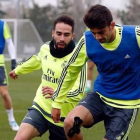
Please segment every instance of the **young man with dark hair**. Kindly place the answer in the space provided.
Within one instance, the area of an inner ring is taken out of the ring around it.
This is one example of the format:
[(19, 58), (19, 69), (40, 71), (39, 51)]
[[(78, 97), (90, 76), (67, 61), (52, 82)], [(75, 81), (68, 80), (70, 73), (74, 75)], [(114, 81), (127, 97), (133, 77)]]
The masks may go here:
[[(64, 67), (68, 65), (69, 59), (71, 58), (72, 52), (75, 47), (75, 43), (73, 42), (74, 34), (74, 20), (67, 15), (62, 15), (56, 19), (54, 23), (54, 28), (52, 32), (52, 36), (53, 40), (46, 43), (42, 46), (39, 53), (31, 57), (31, 58), (17, 66), (17, 68), (9, 73), (10, 77), (16, 80), (20, 74), (24, 74), (29, 73), (42, 68), (42, 80), (35, 97), (33, 102), (33, 106), (29, 108), (27, 113), (21, 124), (18, 132), (16, 136), (15, 135), (15, 140), (28, 140), (33, 138), (37, 136), (42, 136), (49, 129), (49, 140), (67, 140), (65, 135), (63, 126), (64, 120), (67, 115), (79, 102), (84, 96), (84, 90), (86, 82), (86, 66), (84, 66), (77, 80), (72, 88), (68, 91), (66, 99), (62, 106), (60, 119), (60, 123), (54, 123), (51, 116), (52, 102), (51, 98), (54, 90), (57, 86), (60, 81), (60, 76)], [(58, 106), (57, 104), (52, 107), (57, 108)], [(64, 96), (63, 98), (59, 100), (63, 100)]]
[(129, 134), (135, 121), (140, 105), (140, 27), (136, 26), (121, 26), (115, 25), (115, 22), (113, 20), (112, 15), (108, 8), (104, 6), (100, 5), (93, 5), (87, 12), (84, 17), (84, 22), (90, 31), (85, 32), (84, 36), (80, 40), (71, 57), (69, 64), (62, 72), (66, 74), (61, 76), (61, 80), (58, 85), (58, 87), (55, 91), (53, 95), (53, 100), (52, 105), (59, 104), (57, 108), (52, 108), (52, 114), (54, 122), (58, 122), (61, 107), (65, 101), (65, 98), (59, 102), (61, 98), (66, 96), (67, 92), (73, 85), (74, 81), (77, 77), (82, 67), (89, 59), (93, 61), (97, 68), (99, 74), (94, 83), (94, 91), (89, 94), (69, 113), (65, 120), (64, 125), (65, 132), (68, 140), (82, 140), (83, 137), (80, 131), (81, 126), (88, 128), (92, 126), (101, 121), (105, 121), (104, 122), (106, 133), (103, 140), (124, 140), (128, 139)]

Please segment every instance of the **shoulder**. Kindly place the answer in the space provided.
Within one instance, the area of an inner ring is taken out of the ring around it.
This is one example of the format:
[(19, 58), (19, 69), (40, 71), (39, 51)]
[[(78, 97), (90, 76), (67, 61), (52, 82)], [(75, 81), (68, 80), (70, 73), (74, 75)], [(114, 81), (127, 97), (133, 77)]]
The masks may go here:
[(9, 30), (9, 27), (7, 23), (5, 22), (3, 22), (5, 30)]
[(79, 46), (80, 43), (84, 43), (85, 41), (85, 33), (80, 39), (78, 43)]
[(76, 46), (74, 50), (80, 51), (85, 45), (85, 36), (83, 35), (79, 41), (76, 45)]
[(1, 29), (4, 29), (6, 22), (5, 22), (1, 20), (0, 21), (0, 25)]
[(6, 22), (2, 20), (0, 20), (0, 24), (5, 24)]
[(6, 23), (2, 20), (0, 20), (0, 23), (4, 23), (2, 24)]
[(40, 50), (42, 51), (45, 50), (50, 50), (49, 43), (50, 45), (50, 41), (47, 42), (41, 46)]
[(140, 49), (140, 26), (136, 26), (135, 33), (136, 31), (136, 37), (138, 44), (138, 45)]

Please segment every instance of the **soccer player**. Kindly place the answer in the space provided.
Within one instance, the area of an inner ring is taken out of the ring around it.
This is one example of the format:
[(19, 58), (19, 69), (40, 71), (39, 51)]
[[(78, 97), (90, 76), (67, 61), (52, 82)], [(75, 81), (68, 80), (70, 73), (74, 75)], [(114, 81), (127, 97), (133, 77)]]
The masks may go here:
[[(65, 132), (68, 140), (82, 140), (83, 137), (80, 131), (81, 126), (88, 128), (91, 127), (101, 121), (105, 121), (104, 122), (106, 133), (103, 140), (126, 140), (132, 128), (136, 118), (140, 104), (140, 27), (136, 26), (123, 26), (115, 25), (110, 10), (106, 7), (102, 5), (92, 5), (85, 15), (83, 19), (85, 24), (91, 30), (86, 32), (77, 45), (70, 60), (69, 64), (63, 71), (63, 73), (60, 78), (61, 80), (58, 85), (58, 87), (55, 91), (53, 95), (52, 110), (52, 115), (54, 122), (58, 122), (61, 111), (61, 107), (65, 101), (65, 98), (69, 90), (73, 85), (74, 81), (77, 77), (78, 73), (82, 67), (89, 59), (93, 61), (97, 68), (99, 74), (94, 83), (94, 91), (82, 100), (68, 115), (65, 120), (64, 125)], [(53, 107), (56, 103), (59, 106), (56, 108)], [(61, 100), (63, 96), (63, 100), (59, 101)]]
[(5, 48), (5, 44), (6, 42), (11, 59), (11, 69), (14, 69), (16, 66), (16, 59), (15, 48), (13, 44), (10, 31), (8, 26), (7, 23), (1, 20), (0, 21), (0, 93), (2, 98), (3, 104), (6, 110), (8, 117), (9, 124), (13, 131), (18, 131), (19, 127), (15, 120), (13, 110), (12, 104), (12, 100), (9, 94), (7, 84), (8, 86), (8, 79), (6, 71), (4, 57), (3, 53)]
[[(54, 28), (52, 32), (52, 36), (53, 40), (46, 43), (42, 46), (39, 53), (33, 56), (26, 61), (17, 66), (17, 68), (9, 73), (10, 77), (14, 79), (18, 78), (19, 74), (24, 74), (32, 72), (36, 70), (42, 69), (43, 74), (42, 75), (42, 81), (38, 89), (35, 97), (33, 102), (33, 106), (29, 108), (27, 113), (21, 124), (18, 132), (16, 136), (15, 135), (15, 140), (19, 140), (31, 139), (37, 136), (42, 136), (49, 129), (49, 140), (67, 140), (65, 135), (63, 126), (64, 120), (67, 115), (78, 103), (84, 96), (84, 90), (85, 88), (87, 75), (86, 70), (86, 66), (84, 66), (76, 82), (74, 82), (74, 86), (68, 91), (67, 96), (65, 101), (61, 107), (61, 114), (59, 123), (54, 123), (51, 116), (52, 102), (51, 98), (54, 90), (57, 86), (59, 81), (61, 82), (60, 76), (64, 67), (68, 65), (69, 59), (71, 58), (72, 52), (75, 47), (75, 43), (73, 42), (74, 34), (74, 20), (67, 15), (62, 15), (56, 19), (54, 23)], [(52, 107), (57, 108), (59, 104), (56, 104)], [(64, 96), (60, 101), (63, 100)]]

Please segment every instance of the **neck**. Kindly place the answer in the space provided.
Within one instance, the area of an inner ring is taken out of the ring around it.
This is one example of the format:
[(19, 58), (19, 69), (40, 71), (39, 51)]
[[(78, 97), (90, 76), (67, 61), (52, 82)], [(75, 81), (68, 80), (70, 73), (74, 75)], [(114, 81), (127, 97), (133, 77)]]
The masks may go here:
[(116, 29), (114, 28), (112, 32), (112, 33), (109, 43), (110, 41), (110, 43), (114, 41), (116, 37)]
[(75, 46), (75, 43), (72, 41), (70, 42), (66, 48), (61, 50), (57, 50), (55, 44), (54, 46), (54, 41), (53, 39), (50, 43), (50, 52), (52, 56), (57, 58), (61, 58), (71, 53), (73, 50)]

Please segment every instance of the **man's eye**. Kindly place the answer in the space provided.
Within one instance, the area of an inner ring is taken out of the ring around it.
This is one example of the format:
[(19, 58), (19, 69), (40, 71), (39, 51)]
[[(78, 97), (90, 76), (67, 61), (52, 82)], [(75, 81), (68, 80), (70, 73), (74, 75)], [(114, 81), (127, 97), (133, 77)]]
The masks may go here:
[(69, 34), (65, 34), (66, 37), (70, 35)]
[(57, 33), (57, 35), (62, 35), (59, 33)]
[(100, 34), (104, 34), (104, 31), (100, 32), (98, 33)]

